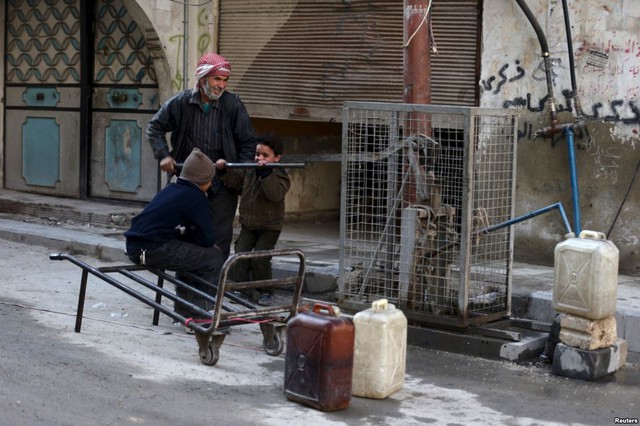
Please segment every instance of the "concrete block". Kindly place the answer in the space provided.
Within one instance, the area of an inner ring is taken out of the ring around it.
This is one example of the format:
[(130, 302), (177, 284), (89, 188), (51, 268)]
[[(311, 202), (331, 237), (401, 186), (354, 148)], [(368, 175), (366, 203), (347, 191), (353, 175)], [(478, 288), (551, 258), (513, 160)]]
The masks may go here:
[(544, 347), (547, 340), (547, 333), (522, 329), (523, 339), (517, 342), (507, 341), (503, 339), (471, 333), (465, 333), (415, 326), (408, 326), (407, 344), (409, 345), (425, 347), (431, 349), (464, 354), (491, 359), (502, 359), (512, 361), (520, 361), (537, 358)]
[(552, 293), (547, 291), (536, 291), (531, 293), (529, 307), (528, 318), (538, 321), (550, 323), (554, 320), (557, 314), (552, 305)]
[(517, 361), (534, 357), (540, 354), (545, 347), (548, 337), (548, 333), (537, 332), (532, 332), (530, 336), (527, 336), (522, 340), (518, 342), (511, 342), (505, 343), (501, 346), (499, 356), (501, 359), (505, 359), (511, 361)]
[(617, 335), (621, 337), (622, 338), (626, 339), (625, 334), (625, 322), (624, 313), (617, 311), (614, 317), (615, 317), (616, 321)]
[[(311, 262), (307, 262), (304, 279), (303, 288), (303, 292), (307, 293), (316, 294), (331, 292), (335, 292), (337, 288), (338, 271), (336, 265), (328, 265), (322, 264), (316, 265)], [(272, 260), (272, 270), (273, 278), (281, 278), (295, 276), (299, 268), (299, 261), (285, 261)]]
[(605, 348), (589, 351), (559, 343), (556, 347), (554, 354), (552, 366), (552, 373), (556, 375), (583, 380), (594, 380), (612, 373), (623, 367), (626, 362), (628, 350), (626, 341), (622, 339), (618, 339), (614, 345)]
[(337, 280), (335, 276), (321, 273), (309, 272), (305, 274), (304, 285), (303, 290), (308, 293), (313, 294), (317, 294), (331, 292), (335, 292), (337, 289)]
[(624, 328), (624, 334), (619, 335), (629, 342), (628, 347), (629, 351), (636, 352), (640, 352), (640, 317), (637, 312), (628, 312), (623, 315)]
[(597, 320), (593, 320), (573, 315), (567, 314), (561, 320), (560, 341), (566, 345), (579, 348), (585, 350), (593, 350), (607, 347), (613, 345), (617, 340), (617, 334), (616, 321), (613, 316)]

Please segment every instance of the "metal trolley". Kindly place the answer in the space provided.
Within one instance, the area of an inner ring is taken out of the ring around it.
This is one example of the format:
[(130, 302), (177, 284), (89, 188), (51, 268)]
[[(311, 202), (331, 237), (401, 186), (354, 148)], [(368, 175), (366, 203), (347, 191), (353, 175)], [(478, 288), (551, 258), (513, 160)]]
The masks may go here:
[[(287, 322), (297, 314), (305, 273), (305, 257), (303, 252), (297, 249), (277, 249), (279, 250), (259, 251), (234, 254), (223, 264), (218, 285), (214, 285), (194, 275), (181, 273), (191, 281), (195, 281), (211, 289), (214, 296), (195, 288), (161, 269), (129, 264), (96, 268), (67, 253), (54, 253), (49, 256), (51, 260), (68, 260), (82, 269), (82, 273), (76, 317), (75, 332), (79, 333), (81, 329), (88, 276), (90, 274), (119, 289), (154, 309), (152, 324), (157, 326), (160, 312), (192, 329), (199, 347), (199, 356), (202, 363), (211, 367), (219, 361), (219, 350), (231, 327), (251, 323), (259, 323), (263, 337), (263, 348), (268, 355), (277, 356), (284, 350), (284, 331)], [(234, 282), (229, 278), (229, 272), (232, 266), (240, 261), (257, 258), (297, 256), (299, 263), (297, 274), (282, 278), (256, 281)], [(243, 290), (265, 287), (293, 288), (291, 302), (267, 307), (260, 307), (233, 293), (237, 290)], [(210, 311), (193, 304), (187, 300), (164, 288), (165, 281), (185, 289), (212, 304), (214, 308)], [(173, 307), (161, 304), (163, 296), (196, 312), (208, 320), (196, 321), (174, 312)], [(155, 293), (155, 299), (133, 288), (130, 284), (138, 284)], [(139, 273), (148, 272), (156, 276), (156, 282), (149, 281)], [(127, 280), (119, 280), (115, 278), (116, 273)]]

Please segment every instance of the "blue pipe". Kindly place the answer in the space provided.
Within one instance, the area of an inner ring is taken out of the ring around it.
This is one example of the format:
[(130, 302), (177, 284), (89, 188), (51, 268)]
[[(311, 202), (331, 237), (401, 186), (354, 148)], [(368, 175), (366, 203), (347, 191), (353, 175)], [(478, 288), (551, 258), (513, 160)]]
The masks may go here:
[(572, 234), (572, 229), (567, 217), (567, 216), (561, 203), (559, 202), (548, 206), (509, 220), (489, 227), (484, 228), (478, 232), (479, 235), (483, 235), (512, 225), (545, 213), (557, 208), (560, 214), (564, 225), (567, 230), (567, 234)]
[(577, 173), (574, 142), (574, 132), (572, 126), (564, 126), (563, 129), (566, 136), (566, 140), (568, 149), (568, 156), (570, 171), (571, 188), (574, 219), (574, 224), (576, 236), (579, 236), (581, 231), (581, 215), (579, 203), (579, 193), (577, 179)]

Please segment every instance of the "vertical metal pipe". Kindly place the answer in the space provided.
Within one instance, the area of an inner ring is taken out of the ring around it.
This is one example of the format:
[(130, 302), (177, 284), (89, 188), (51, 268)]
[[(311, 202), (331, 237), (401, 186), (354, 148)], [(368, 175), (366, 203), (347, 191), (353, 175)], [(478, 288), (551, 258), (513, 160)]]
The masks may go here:
[(85, 199), (90, 195), (89, 182), (89, 176), (91, 172), (90, 157), (91, 159), (92, 116), (91, 112), (92, 106), (92, 88), (93, 74), (94, 42), (92, 27), (95, 20), (94, 13), (95, 1), (80, 2), (80, 49), (81, 55), (80, 74), (80, 113), (82, 118), (80, 119), (79, 170), (79, 198)]
[(577, 172), (574, 142), (574, 133), (572, 127), (567, 125), (564, 129), (568, 149), (568, 155), (570, 171), (571, 190), (572, 196), (572, 202), (574, 218), (574, 227), (576, 235), (579, 236), (581, 231), (581, 215), (579, 203), (579, 193), (577, 179)]
[(430, 0), (404, 0), (404, 16), (403, 33), (404, 43), (403, 58), (404, 62), (403, 75), (403, 98), (405, 103), (426, 104), (431, 103), (431, 95), (430, 84), (431, 80), (430, 65), (430, 45), (429, 28), (430, 24), (429, 9)]
[[(430, 42), (430, 13), (432, 0), (404, 0), (403, 47), (403, 98), (405, 103), (416, 104), (427, 104), (431, 103)], [(403, 129), (405, 137), (421, 134), (431, 136), (429, 123), (430, 117), (426, 114), (411, 112), (406, 115)], [(406, 186), (406, 191), (403, 195), (404, 201), (409, 204), (416, 203), (416, 189), (415, 182), (416, 176), (411, 176), (411, 180)]]
[(188, 87), (188, 33), (189, 11), (189, 4), (188, 0), (185, 0), (183, 7), (183, 70), (183, 88), (185, 91)]
[(211, 28), (212, 38), (212, 50), (217, 53), (219, 53), (219, 42), (220, 34), (219, 30), (220, 16), (220, 0), (213, 0), (211, 8), (211, 12), (212, 18), (210, 24), (213, 28)]

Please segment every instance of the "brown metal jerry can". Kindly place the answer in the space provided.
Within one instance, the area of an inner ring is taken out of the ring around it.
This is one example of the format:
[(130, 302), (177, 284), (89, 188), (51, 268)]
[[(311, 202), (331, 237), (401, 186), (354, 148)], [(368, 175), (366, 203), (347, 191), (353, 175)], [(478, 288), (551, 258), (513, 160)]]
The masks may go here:
[(287, 347), (286, 351), (284, 392), (287, 399), (324, 411), (332, 411), (347, 408), (351, 399), (355, 328), (351, 318), (342, 317), (330, 306), (322, 304), (315, 304), (312, 312), (302, 312), (287, 323)]

